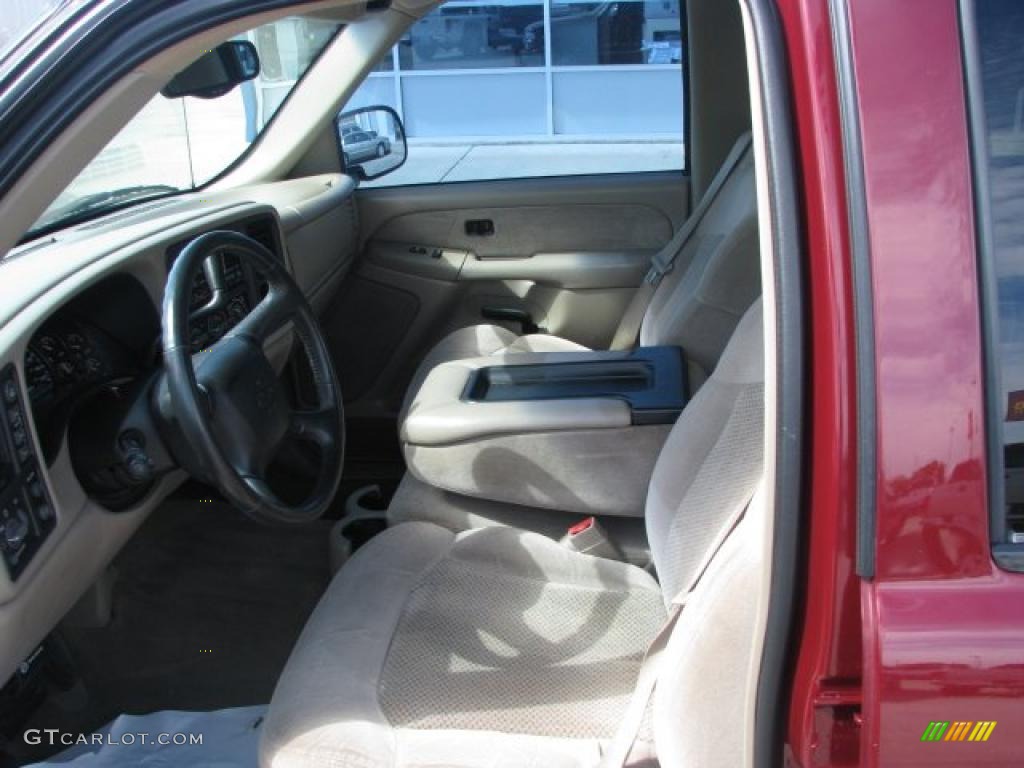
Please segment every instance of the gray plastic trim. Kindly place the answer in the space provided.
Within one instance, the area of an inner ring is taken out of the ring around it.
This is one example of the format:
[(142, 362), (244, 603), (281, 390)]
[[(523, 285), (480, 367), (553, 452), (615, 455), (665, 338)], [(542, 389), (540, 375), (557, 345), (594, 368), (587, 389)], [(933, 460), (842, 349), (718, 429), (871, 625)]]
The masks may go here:
[(856, 330), (857, 452), (857, 545), (856, 568), (861, 578), (872, 579), (875, 571), (876, 511), (876, 434), (875, 357), (871, 260), (860, 126), (849, 21), (849, 0), (829, 0), (840, 104), (848, 213), (851, 246)]

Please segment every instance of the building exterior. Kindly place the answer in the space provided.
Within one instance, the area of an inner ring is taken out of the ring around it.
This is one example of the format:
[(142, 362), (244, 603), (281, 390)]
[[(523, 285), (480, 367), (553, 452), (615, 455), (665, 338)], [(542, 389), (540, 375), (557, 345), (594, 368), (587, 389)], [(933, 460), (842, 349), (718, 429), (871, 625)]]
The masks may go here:
[[(353, 97), (349, 108), (385, 103), (402, 114), (410, 140), (453, 141), (680, 141), (683, 130), (682, 62), (683, 58), (679, 0), (620, 0), (616, 2), (569, 2), (565, 0), (506, 0), (489, 4), (451, 0), (415, 24)], [(678, 105), (675, 110), (665, 109), (666, 104)]]

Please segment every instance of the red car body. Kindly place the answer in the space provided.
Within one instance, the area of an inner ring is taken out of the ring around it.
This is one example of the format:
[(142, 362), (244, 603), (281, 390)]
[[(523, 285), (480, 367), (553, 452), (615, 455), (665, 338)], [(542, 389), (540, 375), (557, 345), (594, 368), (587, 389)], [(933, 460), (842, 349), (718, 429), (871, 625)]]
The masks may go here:
[[(783, 0), (779, 5), (789, 55), (803, 186), (808, 262), (810, 352), (808, 458), (809, 559), (788, 732), (787, 762), (800, 766), (1007, 766), (1024, 764), (1024, 746), (1016, 729), (1024, 720), (1024, 575), (1002, 570), (991, 557), (985, 433), (983, 347), (969, 127), (958, 3), (953, 0), (859, 0), (831, 5), (824, 0)], [(874, 574), (864, 579), (856, 571), (858, 416), (854, 257), (848, 210), (853, 195), (863, 195), (871, 280), (875, 478)], [(853, 91), (862, 152), (862, 188), (850, 188), (844, 164), (844, 119), (837, 61), (836, 13), (845, 13)], [(997, 721), (987, 743), (920, 740), (930, 721)]]

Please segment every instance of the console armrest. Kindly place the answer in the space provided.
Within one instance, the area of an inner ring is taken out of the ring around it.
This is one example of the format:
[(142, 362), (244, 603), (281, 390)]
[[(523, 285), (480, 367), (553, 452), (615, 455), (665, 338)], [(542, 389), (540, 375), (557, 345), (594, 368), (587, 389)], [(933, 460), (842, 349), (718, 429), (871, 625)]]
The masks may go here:
[(647, 485), (658, 451), (687, 398), (684, 360), (678, 348), (660, 347), (621, 352), (573, 352), (514, 354), (449, 362), (432, 369), (415, 397), (402, 426), (401, 438), (410, 470), (421, 480), (436, 487), (483, 498), (578, 512), (641, 515)]
[(479, 367), (481, 358), (444, 364), (434, 369), (425, 380), (411, 406), (402, 428), (402, 442), (418, 445), (443, 445), (486, 436), (514, 433), (520, 434), (575, 429), (607, 429), (627, 426), (631, 423), (629, 406), (625, 401), (609, 398), (588, 398), (574, 400), (568, 408), (563, 401), (474, 401), (463, 396), (481, 370), (488, 370)]

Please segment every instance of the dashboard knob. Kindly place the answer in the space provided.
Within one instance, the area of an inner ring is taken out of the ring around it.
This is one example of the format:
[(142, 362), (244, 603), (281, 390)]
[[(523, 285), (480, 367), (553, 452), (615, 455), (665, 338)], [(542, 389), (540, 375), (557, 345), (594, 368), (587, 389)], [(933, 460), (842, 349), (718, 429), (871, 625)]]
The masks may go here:
[(132, 484), (141, 485), (152, 480), (154, 473), (153, 464), (144, 447), (144, 438), (134, 430), (129, 430), (121, 434), (118, 441), (121, 454), (123, 468), (128, 479)]
[(7, 519), (3, 527), (3, 538), (7, 548), (11, 550), (17, 550), (23, 545), (29, 532), (29, 524), (25, 513), (18, 511), (11, 517)]
[(132, 482), (139, 484), (148, 483), (153, 477), (153, 465), (145, 451), (140, 448), (135, 448), (126, 452), (124, 458), (124, 466), (125, 470)]

